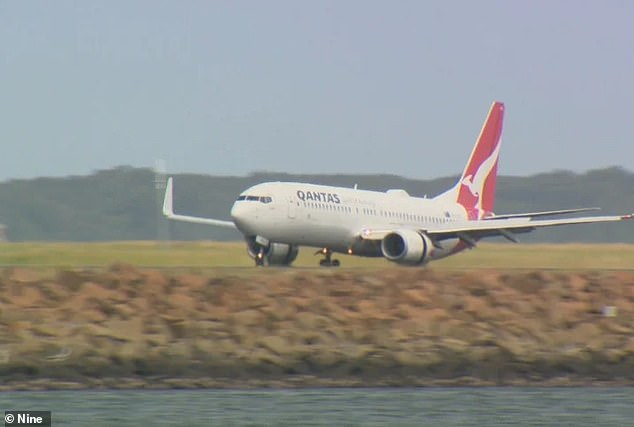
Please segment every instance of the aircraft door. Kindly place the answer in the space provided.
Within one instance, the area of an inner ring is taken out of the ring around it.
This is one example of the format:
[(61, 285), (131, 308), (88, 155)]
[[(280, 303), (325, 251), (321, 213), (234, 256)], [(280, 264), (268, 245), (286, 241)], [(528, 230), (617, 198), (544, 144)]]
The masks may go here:
[(288, 201), (288, 218), (291, 219), (295, 219), (296, 217), (296, 202), (292, 196), (289, 196)]

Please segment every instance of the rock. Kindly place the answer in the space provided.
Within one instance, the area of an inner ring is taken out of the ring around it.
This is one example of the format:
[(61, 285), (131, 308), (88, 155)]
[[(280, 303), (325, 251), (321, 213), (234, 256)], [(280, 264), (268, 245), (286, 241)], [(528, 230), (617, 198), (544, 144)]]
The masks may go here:
[(171, 359), (175, 359), (179, 361), (186, 361), (191, 358), (191, 346), (187, 340), (175, 340), (170, 342), (167, 346), (167, 353)]
[(249, 357), (248, 359), (251, 364), (257, 366), (258, 370), (261, 370), (266, 375), (270, 374), (270, 365), (281, 367), (288, 365), (288, 364), (284, 357), (277, 354), (271, 352), (267, 349), (259, 348), (255, 348), (249, 353)]
[(303, 330), (317, 331), (318, 330), (328, 330), (332, 326), (332, 322), (328, 317), (310, 312), (298, 312), (295, 320), (297, 325)]
[(586, 319), (592, 315), (592, 309), (590, 305), (584, 301), (568, 300), (561, 300), (551, 304), (548, 308), (548, 318), (551, 324), (556, 327), (568, 327)]
[(633, 325), (629, 322), (624, 321), (618, 318), (610, 318), (602, 319), (599, 323), (602, 329), (609, 333), (629, 336), (634, 334)]
[(178, 289), (186, 290), (188, 292), (197, 292), (205, 289), (208, 285), (208, 279), (203, 276), (195, 274), (184, 274), (177, 277), (176, 281), (178, 284), (177, 290)]
[(195, 308), (197, 304), (197, 300), (191, 296), (186, 294), (179, 293), (175, 293), (170, 295), (169, 297), (165, 297), (166, 301), (170, 306), (178, 311), (187, 311), (191, 310)]
[(34, 335), (42, 337), (56, 337), (62, 335), (60, 329), (50, 324), (41, 324), (31, 328), (31, 331)]
[(110, 335), (110, 331), (108, 328), (101, 325), (93, 324), (87, 324), (83, 326), (81, 333), (86, 335), (95, 337), (104, 336), (106, 337)]
[(81, 314), (81, 316), (87, 320), (87, 321), (95, 323), (100, 323), (108, 319), (108, 316), (104, 314), (101, 310), (97, 309), (84, 309)]
[(30, 321), (10, 321), (6, 323), (7, 325), (7, 329), (10, 334), (17, 334), (21, 332), (21, 331), (30, 330), (31, 328), (32, 322)]
[(134, 286), (128, 286), (128, 290), (135, 294), (140, 293), (147, 295), (164, 295), (170, 281), (170, 277), (163, 272), (152, 270), (146, 270), (142, 272), (143, 280)]
[(190, 322), (186, 318), (175, 316), (165, 315), (160, 316), (164, 322), (168, 329), (172, 338), (179, 339), (186, 338), (188, 335)]
[(440, 345), (444, 348), (456, 353), (462, 353), (466, 352), (469, 347), (468, 343), (464, 341), (455, 338), (445, 337), (446, 338), (441, 338)]
[(260, 311), (252, 309), (245, 310), (234, 313), (230, 316), (231, 321), (237, 324), (245, 326), (250, 326), (259, 324), (264, 320), (264, 316)]
[[(634, 379), (634, 330), (632, 300), (634, 273), (450, 272), (397, 268), (359, 274), (352, 271), (264, 271), (227, 274), (215, 271), (212, 277), (118, 266), (104, 272), (59, 272), (48, 278), (5, 270), (0, 298), (0, 388), (4, 390), (16, 374), (33, 380), (52, 373), (62, 381), (77, 381), (84, 386), (101, 387), (118, 386), (120, 378), (131, 376), (140, 383), (157, 387), (242, 384), (259, 385), (290, 384), (284, 378), (303, 378), (294, 385), (368, 384), (369, 377), (376, 384), (429, 384), (431, 380), (446, 384), (500, 384), (520, 380), (530, 384), (557, 377), (551, 383), (575, 384), (576, 378)], [(607, 304), (619, 308), (616, 317), (602, 317), (601, 308)]]
[(272, 335), (262, 337), (258, 341), (259, 345), (278, 355), (285, 355), (290, 353), (292, 348), (289, 343), (286, 339), (280, 336)]
[(90, 273), (86, 273), (78, 271), (72, 270), (63, 270), (58, 272), (56, 278), (55, 277), (56, 282), (62, 284), (64, 288), (68, 289), (72, 292), (77, 292), (81, 287), (83, 283), (89, 280)]
[(411, 367), (418, 366), (423, 364), (423, 359), (417, 354), (410, 351), (396, 351), (393, 355), (394, 359), (399, 365)]
[(170, 339), (166, 334), (160, 334), (144, 333), (144, 339), (150, 347), (164, 347), (169, 343)]
[(627, 354), (634, 356), (634, 337), (630, 337), (626, 342), (623, 347), (623, 351)]
[(288, 303), (292, 305), (295, 309), (297, 311), (301, 311), (306, 309), (306, 308), (310, 306), (310, 301), (308, 298), (302, 297), (292, 296), (287, 298)]
[(44, 299), (40, 291), (36, 288), (30, 285), (14, 285), (11, 287), (12, 291), (9, 297), (11, 303), (16, 306), (22, 308), (27, 308), (38, 307), (44, 303)]
[(476, 296), (470, 295), (465, 297), (465, 304), (464, 311), (472, 315), (477, 319), (489, 319), (494, 317), (494, 310), (490, 309), (489, 305), (486, 299), (482, 296), (478, 297)]
[(93, 298), (99, 301), (108, 301), (113, 299), (117, 294), (110, 289), (103, 287), (99, 284), (94, 282), (85, 282), (82, 286), (78, 291), (86, 298)]
[(230, 339), (226, 338), (225, 339), (211, 340), (196, 340), (195, 345), (196, 347), (208, 355), (213, 355), (232, 356), (237, 354), (240, 348), (240, 346), (236, 344), (236, 342)]
[(5, 280), (10, 283), (21, 284), (21, 285), (32, 284), (36, 284), (40, 282), (41, 276), (36, 270), (32, 269), (22, 268), (17, 267), (5, 270)]
[(407, 289), (403, 291), (403, 299), (409, 304), (416, 306), (426, 307), (431, 305), (430, 299), (428, 295), (424, 289)]

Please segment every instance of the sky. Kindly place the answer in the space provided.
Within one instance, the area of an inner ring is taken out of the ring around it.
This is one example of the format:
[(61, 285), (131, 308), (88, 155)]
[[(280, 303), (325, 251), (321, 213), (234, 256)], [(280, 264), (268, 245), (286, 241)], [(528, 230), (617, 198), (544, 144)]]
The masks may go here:
[(611, 166), (634, 169), (634, 1), (492, 1), (318, 0), (308, 1), (191, 1), (16, 1), (0, 0), (0, 181), (47, 176), (83, 175), (117, 166), (154, 167), (156, 159), (164, 159), (168, 173), (201, 173), (213, 175), (246, 175), (253, 172), (394, 174), (421, 180), (461, 173), (492, 101), (499, 100), (507, 104), (499, 174), (521, 176), (563, 169), (579, 172)]

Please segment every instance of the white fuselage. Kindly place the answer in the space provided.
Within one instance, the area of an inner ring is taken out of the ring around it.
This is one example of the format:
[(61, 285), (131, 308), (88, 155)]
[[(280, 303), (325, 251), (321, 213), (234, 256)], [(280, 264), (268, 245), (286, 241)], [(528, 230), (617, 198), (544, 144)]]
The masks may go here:
[[(259, 236), (273, 242), (302, 246), (322, 247), (337, 252), (368, 256), (382, 256), (378, 242), (359, 238), (365, 231), (409, 229), (425, 230), (443, 223), (467, 221), (467, 214), (461, 205), (440, 200), (412, 197), (402, 190), (392, 190), (382, 192), (291, 182), (271, 182), (256, 185), (244, 191), (232, 207), (231, 216), (238, 229), (247, 237)], [(458, 246), (459, 238), (440, 241), (431, 258), (441, 258), (454, 252)]]

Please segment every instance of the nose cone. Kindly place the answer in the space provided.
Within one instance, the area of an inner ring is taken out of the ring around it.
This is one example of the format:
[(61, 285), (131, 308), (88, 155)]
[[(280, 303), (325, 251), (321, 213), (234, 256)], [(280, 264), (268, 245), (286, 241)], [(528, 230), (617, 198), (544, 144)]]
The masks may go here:
[(256, 218), (256, 213), (254, 208), (251, 203), (246, 203), (243, 201), (236, 201), (233, 205), (230, 213), (233, 221), (236, 224), (237, 228), (245, 234), (253, 234), (253, 223)]

